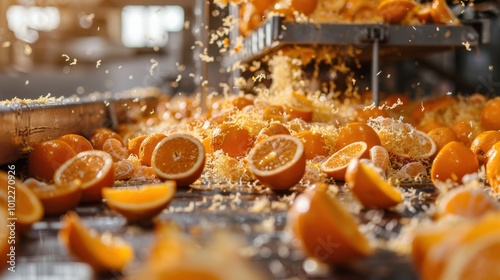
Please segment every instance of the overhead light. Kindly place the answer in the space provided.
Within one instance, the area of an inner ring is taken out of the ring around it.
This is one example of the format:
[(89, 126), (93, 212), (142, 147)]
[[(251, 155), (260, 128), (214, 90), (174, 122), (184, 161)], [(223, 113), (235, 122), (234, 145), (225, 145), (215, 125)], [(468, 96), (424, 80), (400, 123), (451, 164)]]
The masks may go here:
[(28, 43), (34, 43), (39, 37), (38, 31), (51, 31), (56, 29), (60, 25), (61, 17), (59, 9), (57, 7), (47, 6), (46, 7), (32, 6), (13, 5), (8, 8), (6, 14), (9, 29), (14, 33), (17, 38)]
[(123, 6), (121, 20), (121, 36), (123, 45), (130, 48), (159, 47), (165, 46), (168, 41), (168, 36), (169, 32), (177, 32), (181, 31), (184, 25), (184, 20), (185, 16), (183, 7), (177, 6), (134, 6)]

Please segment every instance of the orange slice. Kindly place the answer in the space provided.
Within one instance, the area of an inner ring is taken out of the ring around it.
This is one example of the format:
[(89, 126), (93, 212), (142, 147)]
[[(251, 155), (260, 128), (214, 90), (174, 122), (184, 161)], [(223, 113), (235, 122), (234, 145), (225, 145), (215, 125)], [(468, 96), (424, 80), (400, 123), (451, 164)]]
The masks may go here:
[(488, 153), (488, 160), (486, 164), (486, 177), (489, 184), (493, 189), (496, 193), (500, 192), (500, 142), (496, 142), (498, 143), (494, 144)]
[(149, 220), (159, 214), (168, 205), (175, 195), (176, 189), (175, 181), (167, 181), (159, 184), (145, 185), (139, 187), (119, 188), (104, 188), (102, 191), (105, 202), (109, 207), (123, 216), (130, 222), (135, 222)]
[(382, 147), (384, 146), (374, 145), (369, 151), (369, 157), (373, 164), (378, 167), (384, 171), (386, 171), (388, 167), (390, 162), (389, 157), (389, 153), (386, 148)]
[(259, 143), (249, 152), (248, 159), (249, 167), (254, 176), (264, 185), (274, 190), (287, 190), (300, 182), (305, 172), (306, 162), (304, 146), (300, 139), (296, 137), (288, 135), (273, 135)]
[(27, 166), (28, 175), (37, 179), (48, 182), (52, 181), (55, 172), (59, 166), (72, 157), (76, 155), (76, 152), (64, 141), (55, 139), (57, 140), (52, 140), (46, 141), (33, 145), (33, 148), (28, 157)]
[(48, 184), (37, 180), (33, 178), (28, 178), (23, 183), (34, 192), (41, 202), (43, 206), (45, 215), (59, 215), (63, 214), (77, 206), (81, 199), (82, 194), (81, 183), (78, 179), (66, 185), (61, 186), (57, 186), (53, 184)]
[(54, 175), (54, 183), (59, 186), (69, 185), (76, 180), (81, 180), (82, 196), (82, 202), (94, 202), (102, 200), (101, 189), (105, 187), (114, 186), (114, 174), (112, 157), (106, 152), (98, 150), (88, 151), (82, 152), (70, 159), (58, 168)]
[(343, 264), (351, 262), (370, 255), (374, 252), (365, 237), (359, 230), (354, 218), (347, 212), (339, 202), (328, 194), (328, 185), (322, 183), (318, 183), (307, 189), (297, 197), (289, 211), (288, 219), (290, 227), (296, 238), (300, 240), (303, 249), (306, 255), (324, 263), (333, 264)]
[(77, 134), (66, 134), (62, 136), (57, 139), (65, 142), (70, 146), (71, 146), (76, 153), (82, 152), (84, 151), (93, 150), (93, 147), (89, 140), (82, 136)]
[(369, 154), (366, 142), (360, 141), (349, 144), (343, 148), (339, 150), (333, 154), (331, 156), (321, 163), (320, 167), (321, 171), (328, 175), (330, 177), (336, 180), (344, 181), (347, 168), (351, 160), (355, 159), (364, 158), (368, 158)]
[(114, 174), (115, 180), (124, 180), (132, 178), (135, 172), (136, 172), (136, 168), (135, 164), (131, 161), (127, 159), (124, 159), (113, 163)]
[(455, 215), (466, 218), (475, 218), (482, 217), (485, 213), (500, 209), (500, 204), (490, 196), (482, 189), (470, 187), (463, 187), (463, 186), (451, 190), (438, 197), (436, 204), (436, 214), (438, 217), (442, 217), (446, 215)]
[(489, 130), (479, 133), (474, 139), (471, 144), (470, 148), (477, 158), (480, 164), (485, 164), (488, 159), (487, 154), (494, 144), (500, 141), (500, 131), (494, 130)]
[(112, 138), (110, 138), (104, 142), (102, 150), (108, 153), (112, 156), (114, 162), (117, 162), (121, 160), (126, 159), (129, 155), (128, 150), (124, 147), (123, 143), (116, 139)]
[(377, 9), (378, 13), (383, 17), (385, 22), (392, 23), (398, 23), (402, 21), (406, 16), (409, 12), (415, 8), (417, 4), (414, 0), (383, 0), (378, 4)]
[(351, 122), (340, 129), (338, 133), (338, 137), (336, 141), (336, 147), (338, 150), (352, 143), (362, 141), (366, 143), (368, 151), (372, 147), (376, 145), (381, 145), (381, 141), (378, 135), (373, 128), (368, 125), (364, 123), (358, 122)]
[(0, 170), (0, 204), (2, 208), (0, 211), (6, 211), (7, 217), (15, 219), (16, 231), (21, 232), (30, 227), (34, 223), (42, 219), (44, 211), (43, 206), (38, 198), (27, 186), (22, 183), (20, 179), (16, 178), (12, 169), (9, 173)]
[(158, 143), (167, 137), (165, 134), (159, 133), (153, 133), (149, 135), (141, 142), (139, 152), (139, 158), (142, 165), (151, 166), (152, 162), (152, 154)]
[(452, 12), (448, 6), (446, 2), (446, 0), (433, 0), (431, 4), (430, 14), (434, 22), (438, 24), (458, 24), (459, 20), (454, 16)]
[(101, 235), (87, 228), (79, 217), (75, 212), (69, 211), (62, 219), (62, 227), (59, 231), (58, 236), (60, 241), (69, 251), (76, 258), (88, 264), (94, 269), (99, 272), (121, 271), (133, 260), (134, 254), (132, 246), (119, 239), (108, 234)]
[(422, 162), (418, 161), (414, 162), (410, 162), (403, 165), (400, 170), (402, 173), (408, 175), (409, 177), (414, 178), (418, 176), (426, 176), (428, 173), (426, 168), (423, 164)]
[(185, 134), (174, 134), (167, 137), (158, 143), (152, 154), (152, 167), (160, 179), (176, 181), (177, 186), (187, 186), (195, 182), (201, 175), (204, 169), (206, 160), (204, 147), (200, 141), (192, 136)]
[(456, 140), (445, 145), (436, 156), (431, 167), (431, 178), (434, 183), (438, 181), (445, 182), (449, 180), (456, 183), (460, 183), (465, 175), (478, 172), (479, 165), (476, 155), (464, 144)]
[(403, 196), (401, 192), (386, 181), (371, 167), (366, 163), (354, 158), (350, 163), (346, 171), (345, 176), (346, 185), (349, 187), (354, 197), (360, 201), (366, 208), (385, 209), (395, 206), (403, 201)]

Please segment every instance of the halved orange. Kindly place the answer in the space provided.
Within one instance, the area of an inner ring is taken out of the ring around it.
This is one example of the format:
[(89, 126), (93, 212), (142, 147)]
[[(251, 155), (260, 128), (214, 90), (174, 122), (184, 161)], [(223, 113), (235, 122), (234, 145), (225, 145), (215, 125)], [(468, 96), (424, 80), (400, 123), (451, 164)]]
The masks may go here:
[(431, 178), (434, 183), (438, 181), (443, 182), (450, 180), (453, 182), (458, 183), (462, 182), (462, 178), (466, 175), (478, 172), (479, 164), (476, 156), (463, 142), (453, 141), (445, 145), (437, 154), (432, 164), (431, 171)]
[(76, 258), (88, 264), (95, 270), (99, 272), (104, 272), (121, 271), (134, 259), (134, 252), (132, 246), (128, 244), (124, 241), (108, 234), (99, 234), (85, 226), (83, 222), (75, 212), (69, 211), (62, 219), (62, 227), (59, 231), (58, 236), (60, 241), (69, 251)]
[(187, 134), (172, 134), (158, 143), (152, 154), (152, 167), (160, 179), (176, 181), (177, 186), (187, 186), (195, 182), (201, 175), (204, 169), (206, 160), (205, 150), (201, 142), (192, 136)]
[(165, 134), (159, 133), (154, 133), (150, 134), (141, 142), (139, 152), (139, 157), (141, 164), (147, 166), (151, 166), (152, 162), (152, 155), (154, 150), (160, 141), (161, 141), (167, 137)]
[(167, 181), (158, 184), (144, 185), (137, 187), (113, 188), (104, 188), (102, 191), (102, 195), (105, 200), (105, 202), (109, 207), (123, 216), (130, 222), (147, 221), (159, 214), (168, 205), (175, 195), (176, 189), (176, 185), (175, 181)]
[(375, 130), (366, 123), (356, 122), (351, 122), (341, 128), (338, 132), (338, 137), (336, 141), (336, 146), (337, 150), (339, 150), (351, 143), (362, 141), (366, 143), (367, 147), (367, 150), (376, 145), (381, 145), (381, 140)]
[(4, 171), (0, 170), (0, 204), (3, 210), (7, 212), (7, 217), (15, 219), (16, 231), (21, 232), (30, 227), (34, 223), (42, 219), (44, 211), (43, 206), (37, 196), (15, 176), (15, 172), (8, 173)]
[(461, 186), (447, 192), (438, 196), (436, 203), (436, 214), (438, 217), (442, 217), (446, 215), (454, 215), (466, 218), (477, 218), (481, 217), (488, 212), (500, 209), (500, 204), (483, 190), (479, 188)]
[(28, 176), (36, 178), (50, 183), (53, 179), (54, 174), (58, 167), (72, 157), (76, 155), (76, 152), (65, 141), (54, 139), (56, 140), (50, 140), (39, 143), (33, 145), (33, 148), (28, 156), (27, 166)]
[(352, 159), (369, 158), (369, 153), (366, 142), (360, 141), (351, 143), (341, 149), (337, 151), (320, 164), (320, 170), (335, 180), (344, 181), (347, 168)]
[(493, 189), (496, 193), (500, 192), (500, 141), (496, 143), (492, 146), (492, 147), (488, 153), (488, 160), (486, 163), (486, 176), (488, 183)]
[(60, 186), (39, 181), (33, 178), (28, 178), (23, 183), (34, 192), (41, 202), (43, 206), (45, 215), (59, 215), (63, 214), (77, 206), (81, 199), (82, 194), (81, 183), (78, 179), (66, 185)]
[(250, 169), (254, 176), (264, 185), (274, 190), (286, 190), (299, 183), (305, 173), (306, 163), (305, 153), (303, 144), (299, 138), (289, 135), (280, 134), (271, 136), (259, 143), (252, 149), (247, 157)]
[(343, 264), (358, 260), (364, 257), (371, 255), (374, 251), (365, 236), (358, 230), (358, 226), (354, 219), (344, 208), (340, 203), (327, 192), (328, 185), (321, 183), (317, 183), (307, 189), (296, 198), (288, 214), (288, 222), (292, 231), (296, 238), (300, 240), (303, 250), (307, 256), (311, 257), (321, 262), (331, 264)]
[(57, 139), (65, 142), (70, 146), (71, 146), (76, 153), (83, 152), (81, 151), (93, 150), (93, 147), (89, 140), (82, 136), (77, 134), (66, 134), (62, 136)]
[(58, 168), (54, 175), (54, 183), (59, 186), (68, 185), (77, 180), (81, 180), (82, 196), (82, 202), (95, 202), (100, 201), (102, 197), (101, 193), (101, 189), (105, 187), (109, 187), (114, 185), (114, 174), (112, 157), (106, 152), (98, 150), (88, 151), (82, 152), (70, 159)]
[(500, 131), (494, 130), (489, 130), (482, 132), (475, 137), (471, 144), (470, 148), (477, 157), (480, 164), (485, 164), (488, 159), (487, 154), (494, 144), (500, 141)]
[(401, 192), (386, 181), (368, 164), (356, 158), (350, 161), (345, 174), (346, 184), (351, 191), (354, 197), (360, 201), (366, 208), (383, 209), (392, 207), (397, 205), (403, 201), (403, 196)]

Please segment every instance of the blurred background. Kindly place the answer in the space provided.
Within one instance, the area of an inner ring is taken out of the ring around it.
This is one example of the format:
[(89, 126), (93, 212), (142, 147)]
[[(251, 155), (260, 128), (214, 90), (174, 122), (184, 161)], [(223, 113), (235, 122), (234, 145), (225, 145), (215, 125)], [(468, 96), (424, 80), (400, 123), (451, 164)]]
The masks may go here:
[[(205, 42), (208, 35), (221, 25), (221, 20), (229, 11), (217, 8), (213, 1), (185, 0), (1, 0), (0, 5), (0, 100), (14, 98), (36, 98), (43, 95), (59, 96), (82, 95), (97, 91), (102, 92), (117, 92), (137, 87), (156, 86), (167, 94), (193, 94), (199, 87), (201, 65), (197, 55), (205, 49), (198, 42)], [(500, 38), (499, 1), (475, 1), (474, 9), (460, 17), (490, 19), (489, 43), (468, 51), (464, 48), (401, 61), (382, 62), (381, 69), (385, 73), (392, 73), (392, 79), (381, 79), (381, 90), (387, 92), (400, 92), (415, 96), (453, 92), (468, 94), (478, 91), (491, 96), (500, 93)], [(230, 77), (221, 63), (222, 58), (214, 46), (210, 46), (209, 54), (215, 56), (215, 63), (208, 63), (208, 82), (210, 87), (217, 88), (220, 82), (229, 82)]]

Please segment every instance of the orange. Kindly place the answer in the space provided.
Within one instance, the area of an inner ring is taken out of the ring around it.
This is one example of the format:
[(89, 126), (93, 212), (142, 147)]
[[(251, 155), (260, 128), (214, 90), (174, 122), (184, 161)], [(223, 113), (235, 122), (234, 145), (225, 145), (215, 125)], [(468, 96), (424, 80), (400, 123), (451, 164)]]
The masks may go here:
[(65, 142), (77, 153), (84, 151), (93, 150), (93, 147), (89, 140), (82, 136), (77, 134), (66, 134), (62, 136), (57, 139)]
[(159, 142), (153, 152), (152, 159), (152, 167), (160, 179), (169, 180), (175, 180), (178, 186), (187, 186), (195, 182), (201, 175), (204, 169), (206, 160), (204, 147), (200, 141), (192, 136), (185, 134), (172, 134)]
[(286, 113), (286, 109), (283, 106), (279, 105), (269, 105), (263, 109), (263, 119), (269, 121), (275, 121), (284, 122), (288, 120), (288, 117)]
[(118, 162), (119, 161), (127, 158), (129, 154), (127, 149), (125, 148), (123, 143), (116, 139), (112, 138), (110, 138), (105, 141), (103, 145), (102, 150), (106, 152), (112, 156), (114, 162)]
[(374, 165), (380, 168), (384, 171), (386, 171), (388, 167), (390, 162), (389, 158), (389, 154), (386, 148), (382, 147), (384, 146), (374, 145), (369, 151), (369, 157), (371, 161), (372, 161)]
[(500, 142), (496, 142), (492, 147), (488, 153), (488, 160), (486, 163), (486, 177), (489, 184), (497, 194), (500, 190)]
[(272, 123), (266, 127), (261, 130), (258, 135), (256, 141), (259, 142), (265, 139), (270, 136), (275, 135), (281, 134), (290, 135), (290, 132), (283, 124), (279, 123)]
[(252, 147), (253, 147), (255, 139), (254, 138), (247, 129), (236, 124), (224, 123), (212, 131), (211, 140), (211, 144), (213, 151), (221, 150), (228, 155), (232, 157), (240, 157), (245, 156)]
[(450, 128), (445, 126), (441, 126), (433, 129), (426, 133), (429, 135), (436, 145), (436, 151), (438, 152), (448, 143), (454, 141), (460, 141), (460, 140), (453, 130)]
[(349, 164), (346, 171), (345, 176), (346, 185), (349, 187), (354, 197), (360, 201), (366, 208), (385, 209), (395, 206), (403, 201), (403, 195), (398, 189), (392, 186), (386, 181), (371, 166), (355, 157)]
[(346, 170), (351, 160), (358, 158), (369, 158), (369, 152), (367, 148), (367, 143), (360, 141), (349, 144), (343, 148), (337, 151), (324, 161), (322, 162), (320, 167), (321, 171), (328, 175), (330, 177), (336, 180), (344, 181), (345, 179)]
[[(2, 171), (0, 169), (0, 204), (2, 206), (0, 211), (5, 211), (8, 218), (15, 218), (15, 229), (17, 232), (21, 232), (29, 228), (34, 223), (41, 220), (44, 212), (43, 205), (35, 194), (14, 175), (15, 171), (14, 170)], [(7, 223), (9, 222), (5, 221), (3, 222)]]
[(297, 137), (303, 142), (306, 160), (312, 159), (318, 156), (328, 156), (328, 148), (322, 135), (318, 133), (315, 133), (309, 130), (304, 130), (295, 134), (296, 138)]
[(455, 133), (461, 142), (462, 142), (467, 145), (469, 148), (474, 138), (480, 133), (480, 129), (479, 127), (475, 122), (471, 121), (457, 121), (457, 122), (452, 123), (451, 128)]
[(500, 237), (499, 239), (500, 230), (496, 229), (480, 236), (458, 248), (451, 258), (447, 261), (442, 274), (442, 279), (456, 279), (460, 280), (475, 279), (500, 279), (500, 272), (497, 266), (500, 260), (500, 256), (499, 252), (500, 248)]
[(324, 263), (331, 264), (343, 264), (355, 261), (370, 255), (374, 252), (366, 238), (358, 229), (358, 226), (354, 218), (346, 211), (342, 205), (327, 192), (328, 185), (321, 183), (316, 183), (297, 197), (289, 211), (288, 220), (290, 227), (296, 238), (300, 240), (303, 250), (306, 255)]
[(112, 209), (126, 218), (130, 222), (134, 222), (147, 221), (161, 213), (174, 197), (176, 190), (176, 185), (175, 181), (167, 181), (157, 184), (143, 185), (139, 187), (115, 188), (103, 188), (102, 195), (106, 204)]
[(149, 135), (140, 135), (133, 138), (128, 141), (127, 148), (130, 154), (137, 155), (135, 156), (139, 157), (140, 149), (140, 147), (142, 143), (148, 136)]
[(237, 109), (239, 110), (243, 110), (245, 107), (254, 105), (254, 101), (252, 97), (242, 95), (240, 96), (235, 96), (229, 99), (228, 102), (232, 107)]
[(306, 163), (304, 146), (299, 138), (289, 135), (274, 135), (257, 144), (252, 149), (247, 157), (250, 170), (255, 177), (264, 185), (274, 190), (286, 190), (299, 183), (305, 173)]
[(39, 143), (33, 145), (33, 148), (28, 157), (27, 166), (28, 176), (48, 182), (52, 181), (55, 172), (59, 166), (72, 157), (76, 155), (75, 151), (66, 142), (59, 140), (50, 140)]
[(480, 164), (484, 164), (488, 161), (487, 153), (495, 143), (500, 141), (500, 131), (494, 130), (489, 130), (480, 133), (475, 137), (470, 146), (470, 148), (477, 157)]
[(121, 136), (117, 133), (107, 128), (99, 128), (95, 130), (94, 130), (90, 139), (90, 141), (95, 149), (102, 150), (103, 145), (106, 140), (110, 138), (113, 138), (118, 140), (123, 143), (123, 140)]
[(272, 5), (277, 1), (275, 0), (251, 0), (250, 2), (252, 3), (255, 8), (255, 11), (259, 13), (261, 13), (268, 9), (272, 7)]
[(51, 184), (44, 183), (33, 178), (29, 178), (24, 181), (25, 185), (32, 190), (39, 199), (43, 206), (45, 215), (50, 216), (61, 215), (76, 207), (80, 201), (82, 194), (81, 183), (78, 179), (66, 185), (58, 186)]
[(458, 20), (453, 14), (448, 6), (446, 2), (446, 0), (433, 0), (431, 4), (430, 14), (434, 22), (438, 24), (458, 24)]
[(355, 118), (356, 122), (359, 122), (366, 123), (369, 119), (374, 118), (381, 116), (383, 117), (387, 117), (389, 116), (386, 110), (379, 109), (378, 107), (373, 108), (369, 109), (364, 109), (364, 107), (360, 107), (362, 108), (356, 108), (355, 113)]
[[(462, 222), (451, 226), (446, 237), (439, 242), (430, 247), (426, 255), (422, 264), (422, 279), (475, 279), (473, 278), (488, 279), (485, 275), (479, 277), (479, 273), (493, 273), (485, 267), (474, 272), (476, 277), (470, 277), (470, 268), (477, 268), (481, 266), (481, 263), (491, 265), (490, 261), (497, 261), (498, 247), (491, 242), (491, 237), (498, 238), (500, 225), (500, 217), (497, 211), (485, 215), (483, 218), (473, 222)], [(456, 275), (464, 272), (468, 277), (463, 278)], [(483, 259), (477, 253), (484, 250), (485, 254)], [(489, 253), (488, 247), (494, 250), (494, 254)], [(493, 274), (491, 279), (497, 279)], [(492, 246), (483, 246), (485, 245), (494, 245)]]
[(167, 137), (165, 134), (159, 133), (152, 133), (145, 138), (140, 145), (139, 154), (139, 158), (142, 165), (151, 166), (152, 162), (152, 154), (158, 143)]
[(396, 156), (394, 158), (404, 163), (423, 159), (427, 159), (433, 156), (436, 151), (436, 145), (430, 136), (423, 132), (407, 126), (407, 125), (400, 126), (400, 122), (395, 129), (390, 129), (390, 124), (387, 130), (380, 130), (379, 135), (383, 146), (388, 150), (391, 155)]
[(414, 161), (416, 162), (410, 162), (403, 165), (400, 170), (402, 173), (407, 175), (410, 177), (414, 178), (418, 176), (424, 176), (428, 174), (426, 168), (423, 164), (423, 163), (419, 161)]
[(96, 202), (101, 200), (101, 189), (104, 187), (114, 186), (114, 174), (112, 157), (106, 152), (98, 150), (88, 151), (82, 152), (70, 159), (58, 168), (54, 175), (54, 183), (59, 186), (69, 185), (76, 180), (81, 180), (82, 196), (82, 202)]
[(134, 252), (132, 246), (120, 239), (109, 234), (99, 234), (85, 226), (83, 222), (75, 212), (69, 211), (62, 219), (62, 226), (58, 234), (59, 240), (69, 251), (76, 258), (88, 264), (95, 270), (99, 272), (104, 272), (121, 271), (134, 259)]
[(316, 9), (318, 2), (318, 0), (291, 0), (291, 6), (294, 10), (307, 16), (308, 16)]
[(114, 174), (115, 180), (123, 180), (130, 179), (134, 174), (136, 170), (136, 167), (133, 162), (127, 159), (124, 159), (113, 163)]
[(417, 129), (426, 133), (428, 133), (432, 130), (436, 128), (443, 127), (444, 125), (440, 122), (434, 119), (428, 119), (430, 120), (426, 120), (418, 124)]
[(481, 112), (481, 122), (480, 120), (481, 125), (484, 130), (500, 130), (500, 97), (496, 97), (496, 98), (489, 100), (483, 108)]
[(452, 141), (444, 146), (437, 154), (432, 164), (431, 171), (431, 178), (434, 183), (438, 181), (445, 182), (449, 180), (453, 182), (460, 183), (465, 175), (478, 172), (479, 165), (476, 155), (464, 144), (457, 141)]
[(417, 4), (414, 0), (384, 0), (379, 2), (377, 9), (378, 13), (383, 17), (385, 22), (392, 23), (399, 23), (405, 18), (407, 14), (415, 8)]
[(499, 203), (490, 196), (483, 190), (479, 188), (467, 187), (462, 186), (451, 190), (439, 196), (436, 202), (436, 216), (441, 217), (447, 215), (455, 215), (467, 218), (477, 218), (482, 217), (485, 213), (499, 209)]
[(368, 125), (364, 123), (356, 122), (352, 122), (340, 128), (338, 133), (338, 137), (336, 141), (336, 146), (337, 150), (341, 149), (351, 143), (361, 141), (365, 142), (368, 150), (377, 145), (381, 145), (381, 141), (378, 135), (373, 128)]
[[(450, 240), (445, 238), (452, 233), (453, 228), (448, 224), (440, 223), (442, 224), (425, 224), (415, 229), (411, 243), (411, 255), (413, 263), (419, 272), (422, 273), (424, 261), (426, 260), (427, 256), (431, 249), (436, 245), (441, 245)], [(463, 225), (461, 225), (460, 229), (463, 229)]]

